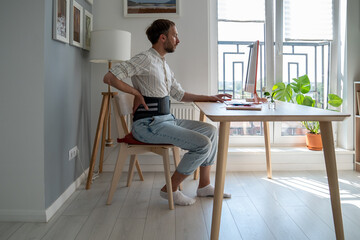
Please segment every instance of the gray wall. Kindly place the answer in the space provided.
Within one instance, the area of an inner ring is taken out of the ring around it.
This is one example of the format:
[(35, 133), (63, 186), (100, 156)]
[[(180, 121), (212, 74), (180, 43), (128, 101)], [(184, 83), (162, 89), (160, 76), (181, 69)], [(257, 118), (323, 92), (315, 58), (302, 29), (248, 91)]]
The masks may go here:
[(0, 10), (0, 109), (0, 161), (1, 165), (0, 184), (0, 215), (6, 216), (14, 213), (19, 214), (30, 210), (34, 216), (41, 217), (44, 207), (44, 56), (44, 0), (22, 1), (2, 0)]
[[(82, 174), (81, 159), (85, 170), (88, 166), (90, 151), (90, 82), (91, 66), (89, 62), (89, 52), (73, 46), (52, 40), (52, 0), (1, 0), (0, 15), (0, 126), (0, 160), (1, 164), (0, 185), (0, 220), (22, 220), (41, 221), (45, 220), (45, 210)], [(80, 151), (80, 158), (68, 161), (68, 151), (77, 144)], [(92, 7), (84, 0), (77, 0), (81, 5), (90, 12)]]
[[(52, 40), (52, 0), (45, 0), (45, 19), (44, 52), (45, 65), (44, 74), (44, 110), (45, 114), (44, 119), (45, 169), (45, 208), (47, 208), (52, 204), (83, 171), (80, 161), (85, 169), (89, 166), (90, 152), (90, 139), (89, 135), (90, 129), (90, 80), (91, 66), (89, 62), (89, 52), (74, 46), (57, 41)], [(80, 153), (79, 157), (69, 161), (68, 158), (68, 151), (75, 146), (78, 146)], [(90, 12), (92, 7), (84, 0), (77, 0), (82, 6)]]

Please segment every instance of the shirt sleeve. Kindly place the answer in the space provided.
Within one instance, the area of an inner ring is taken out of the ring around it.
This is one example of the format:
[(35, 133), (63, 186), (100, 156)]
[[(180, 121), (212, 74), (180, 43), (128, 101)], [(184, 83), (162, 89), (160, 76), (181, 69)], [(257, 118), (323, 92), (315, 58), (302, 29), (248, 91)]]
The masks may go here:
[(148, 56), (144, 54), (139, 54), (127, 61), (124, 61), (116, 65), (110, 69), (110, 72), (114, 74), (119, 80), (123, 80), (124, 79), (129, 78), (135, 75), (141, 75), (149, 71), (146, 67), (144, 67), (148, 65), (150, 60)]
[(170, 89), (170, 96), (174, 98), (175, 100), (180, 101), (181, 101), (185, 93), (185, 91), (181, 86), (176, 80), (172, 71), (171, 73), (171, 77), (172, 81)]

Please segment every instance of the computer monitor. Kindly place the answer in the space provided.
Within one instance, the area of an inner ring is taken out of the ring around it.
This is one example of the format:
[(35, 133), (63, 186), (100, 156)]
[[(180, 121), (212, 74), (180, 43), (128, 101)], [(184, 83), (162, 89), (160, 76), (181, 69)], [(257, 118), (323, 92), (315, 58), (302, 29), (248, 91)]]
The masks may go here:
[(253, 43), (253, 44), (249, 45), (250, 50), (249, 51), (249, 56), (247, 70), (246, 79), (244, 83), (244, 91), (248, 92), (252, 94), (253, 94), (253, 99), (245, 99), (247, 100), (245, 101), (258, 103), (263, 101), (257, 94), (256, 88), (257, 76), (258, 61), (259, 45), (259, 40), (258, 40)]

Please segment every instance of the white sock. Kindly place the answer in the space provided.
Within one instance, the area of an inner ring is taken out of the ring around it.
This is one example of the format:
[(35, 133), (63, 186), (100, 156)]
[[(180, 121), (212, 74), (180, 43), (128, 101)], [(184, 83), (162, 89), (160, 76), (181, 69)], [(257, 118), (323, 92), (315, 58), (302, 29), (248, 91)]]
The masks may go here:
[[(186, 196), (181, 191), (177, 190), (178, 191), (173, 192), (173, 198), (174, 204), (184, 206), (190, 205), (194, 204), (196, 200)], [(165, 199), (168, 199), (168, 193), (160, 190), (160, 196)]]
[[(197, 191), (197, 196), (200, 197), (213, 197), (214, 195), (214, 191), (215, 189), (213, 185), (210, 184), (202, 188), (198, 188)], [(224, 193), (223, 196), (225, 198), (231, 198), (231, 194), (227, 193)]]

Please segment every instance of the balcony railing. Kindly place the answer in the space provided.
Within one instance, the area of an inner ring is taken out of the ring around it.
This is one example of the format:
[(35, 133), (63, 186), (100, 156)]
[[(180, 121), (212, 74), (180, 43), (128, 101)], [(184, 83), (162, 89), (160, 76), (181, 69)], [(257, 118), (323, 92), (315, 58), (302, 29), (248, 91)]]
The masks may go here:
[[(328, 93), (329, 76), (330, 42), (283, 42), (283, 82), (289, 83), (292, 79), (307, 74), (311, 82), (312, 95), (317, 102), (323, 105), (324, 99), (324, 93)], [(241, 98), (250, 94), (244, 92), (243, 87), (246, 76), (246, 72), (248, 60), (249, 49), (246, 47), (253, 42), (239, 41), (218, 41), (219, 82), (218, 85), (219, 93), (230, 93), (236, 98)], [(265, 50), (264, 43), (260, 41), (259, 54), (259, 59), (257, 85), (258, 96), (262, 96), (262, 90), (266, 85), (266, 80), (265, 71), (266, 67), (265, 58)]]
[[(310, 93), (320, 106), (324, 108), (324, 100), (328, 93), (329, 88), (330, 50), (330, 42), (283, 42), (283, 68), (282, 81), (286, 83), (290, 83), (291, 79), (307, 74), (311, 82), (311, 92)], [(248, 61), (249, 50), (247, 46), (253, 43), (244, 41), (218, 41), (218, 61), (219, 71), (218, 93), (231, 93), (236, 99), (250, 97), (251, 93), (246, 93), (243, 88), (246, 77), (246, 72)], [(230, 131), (231, 135), (250, 135), (254, 136), (263, 134), (263, 127), (261, 123), (247, 122), (249, 123), (240, 123), (232, 124)], [(258, 73), (257, 80), (257, 92), (259, 96), (263, 96), (262, 90), (266, 85), (266, 77), (265, 47), (263, 42), (260, 42), (259, 51)], [(304, 132), (300, 124), (294, 126), (283, 126), (282, 135), (286, 136), (303, 135)], [(268, 91), (272, 90), (267, 88)]]

